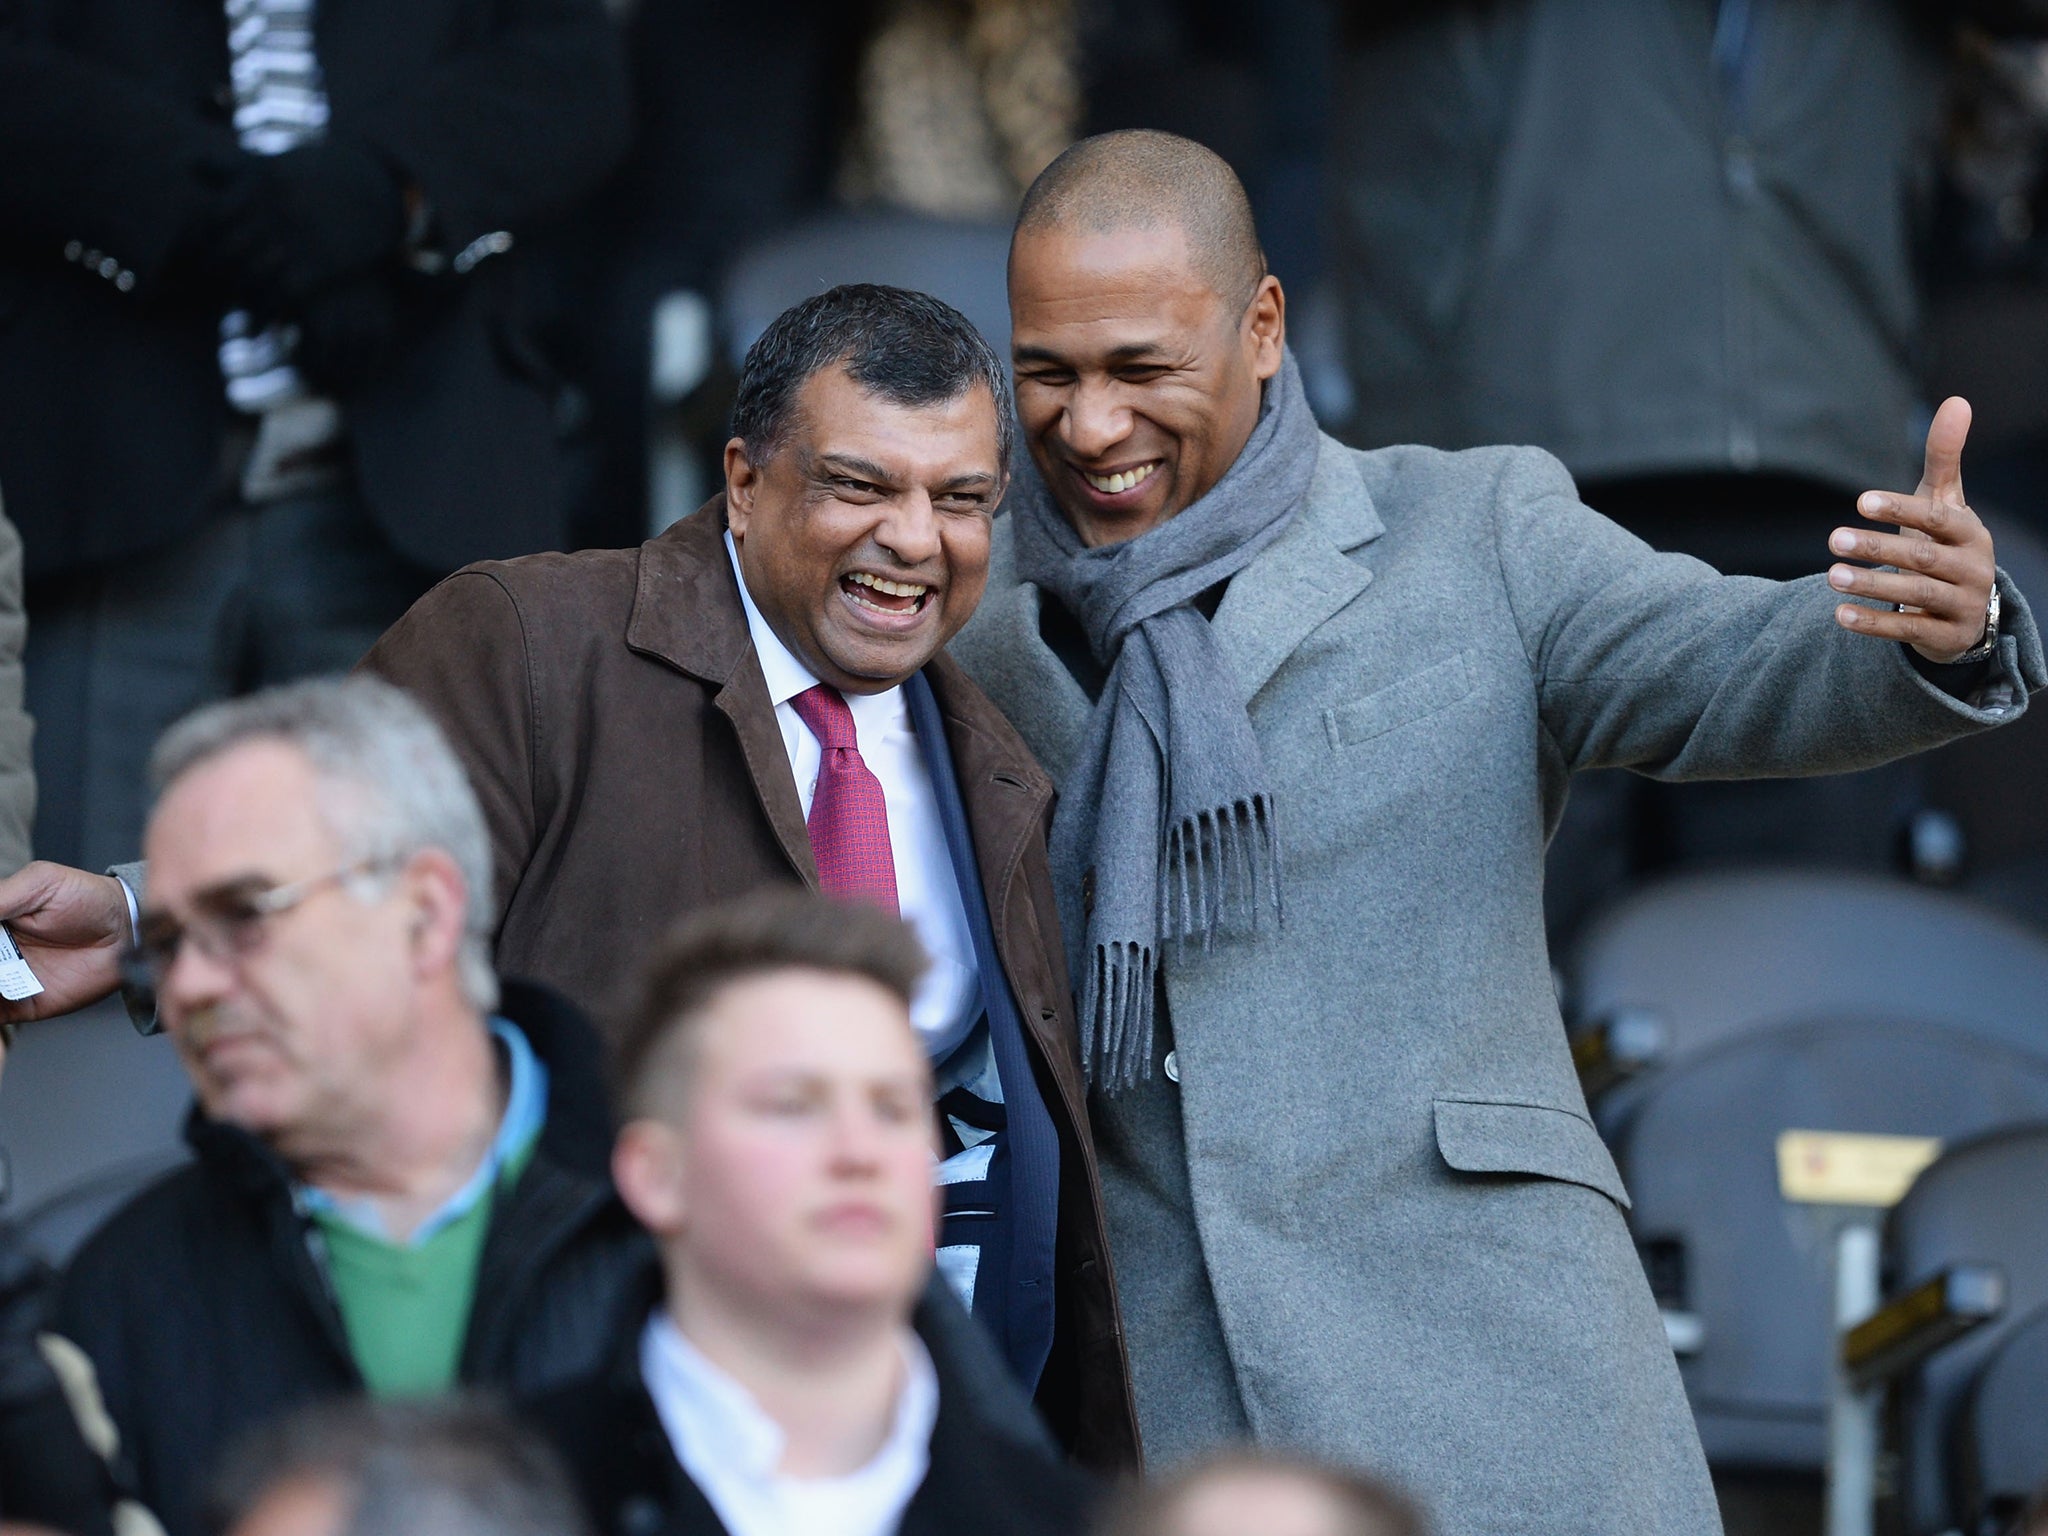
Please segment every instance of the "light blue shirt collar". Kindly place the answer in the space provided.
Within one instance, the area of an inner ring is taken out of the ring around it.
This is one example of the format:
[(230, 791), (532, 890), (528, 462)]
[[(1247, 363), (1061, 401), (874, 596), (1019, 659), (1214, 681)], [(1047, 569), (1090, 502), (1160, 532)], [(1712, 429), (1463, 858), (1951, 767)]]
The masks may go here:
[[(468, 1215), (497, 1181), (503, 1170), (539, 1135), (545, 1124), (550, 1077), (522, 1031), (507, 1019), (495, 1015), (487, 1021), (493, 1037), (504, 1049), (509, 1070), (507, 1103), (495, 1138), (476, 1170), (409, 1238), (404, 1246), (416, 1248), (453, 1223)], [(373, 1202), (362, 1198), (344, 1200), (312, 1186), (294, 1185), (294, 1197), (302, 1213), (327, 1215), (382, 1241), (391, 1240)]]

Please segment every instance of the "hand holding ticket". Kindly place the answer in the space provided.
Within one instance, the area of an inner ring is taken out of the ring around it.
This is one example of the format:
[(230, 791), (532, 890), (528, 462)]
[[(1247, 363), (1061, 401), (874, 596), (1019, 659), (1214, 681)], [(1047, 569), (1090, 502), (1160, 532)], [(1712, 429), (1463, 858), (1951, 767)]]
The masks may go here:
[(23, 957), (11, 933), (4, 923), (0, 923), (0, 996), (10, 1001), (20, 1001), (41, 994), (45, 989)]
[(113, 993), (120, 982), (120, 958), (132, 935), (128, 893), (116, 878), (38, 860), (0, 882), (0, 922), (6, 929), (0, 953), (0, 1022), (17, 1023), (65, 1015)]

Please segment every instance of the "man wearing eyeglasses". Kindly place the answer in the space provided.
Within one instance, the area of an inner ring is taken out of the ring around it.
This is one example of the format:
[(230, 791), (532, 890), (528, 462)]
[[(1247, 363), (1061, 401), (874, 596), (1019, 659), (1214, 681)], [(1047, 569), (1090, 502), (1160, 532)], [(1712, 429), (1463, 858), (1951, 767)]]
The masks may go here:
[(500, 992), (490, 964), (490, 846), (474, 793), (440, 730), (397, 688), (365, 678), (305, 684), (211, 707), (173, 729), (157, 747), (147, 900), (129, 967), (155, 992), (162, 1024), (193, 1081), (197, 1102), (186, 1131), (196, 1160), (142, 1194), (82, 1249), (62, 1284), (57, 1328), (91, 1359), (138, 1496), (175, 1536), (200, 1530), (203, 1482), (238, 1431), (308, 1399), (348, 1392), (410, 1397), (468, 1383), (525, 1393), (589, 1372), (607, 1353), (650, 1254), (606, 1178), (609, 1140), (594, 1036), (560, 1000), (528, 988)]

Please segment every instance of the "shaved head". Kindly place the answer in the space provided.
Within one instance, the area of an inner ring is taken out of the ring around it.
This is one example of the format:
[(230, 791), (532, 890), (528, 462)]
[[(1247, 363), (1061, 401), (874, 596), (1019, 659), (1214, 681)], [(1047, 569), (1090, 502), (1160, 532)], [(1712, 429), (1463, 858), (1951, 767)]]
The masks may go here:
[(1126, 229), (1176, 228), (1184, 234), (1189, 254), (1201, 275), (1234, 307), (1248, 302), (1268, 270), (1247, 195), (1237, 175), (1220, 155), (1189, 139), (1157, 130), (1123, 130), (1080, 140), (1056, 158), (1027, 190), (1017, 217), (1016, 237), (1051, 230), (1109, 233)]

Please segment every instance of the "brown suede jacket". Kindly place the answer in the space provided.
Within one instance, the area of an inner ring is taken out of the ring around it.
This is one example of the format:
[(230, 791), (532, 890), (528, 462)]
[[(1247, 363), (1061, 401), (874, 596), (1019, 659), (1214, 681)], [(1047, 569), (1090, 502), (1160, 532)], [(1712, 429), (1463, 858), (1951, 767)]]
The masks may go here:
[[(818, 883), (804, 816), (723, 541), (723, 496), (637, 549), (553, 553), (472, 565), (441, 582), (379, 641), (362, 665), (411, 691), (447, 729), (478, 793), (493, 838), (500, 971), (549, 983), (602, 1013), (659, 935), (690, 908), (776, 882)], [(1000, 954), (1035, 1053), (1039, 1087), (1059, 1131), (1061, 1161), (1056, 1338), (1037, 1401), (1055, 1431), (1084, 1464), (1107, 1471), (1136, 1466), (1139, 1445), (1045, 838), (1053, 787), (1007, 720), (945, 654), (924, 669), (943, 714)]]

